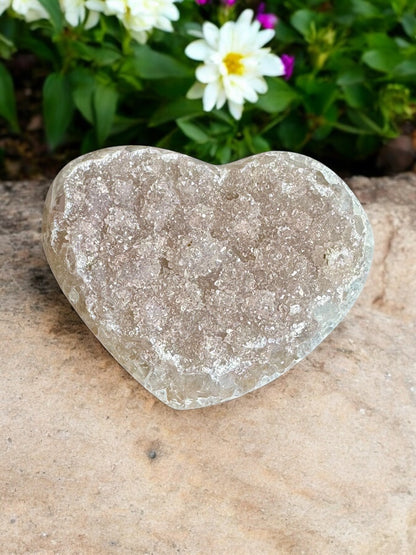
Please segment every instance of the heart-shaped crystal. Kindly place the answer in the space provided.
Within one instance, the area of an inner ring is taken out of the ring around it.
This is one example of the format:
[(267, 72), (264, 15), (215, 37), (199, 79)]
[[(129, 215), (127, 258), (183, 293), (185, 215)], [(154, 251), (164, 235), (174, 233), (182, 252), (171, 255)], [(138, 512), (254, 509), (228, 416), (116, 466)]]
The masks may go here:
[(179, 409), (203, 407), (239, 397), (274, 380), (313, 350), (345, 316), (363, 287), (371, 263), (373, 244), (372, 232), (365, 212), (345, 183), (323, 164), (302, 155), (285, 152), (268, 152), (223, 166), (214, 166), (177, 153), (150, 147), (129, 146), (105, 149), (77, 158), (61, 171), (50, 188), (46, 202), (43, 237), (45, 253), (59, 285), (85, 323), (117, 361), (149, 391), (169, 406)]

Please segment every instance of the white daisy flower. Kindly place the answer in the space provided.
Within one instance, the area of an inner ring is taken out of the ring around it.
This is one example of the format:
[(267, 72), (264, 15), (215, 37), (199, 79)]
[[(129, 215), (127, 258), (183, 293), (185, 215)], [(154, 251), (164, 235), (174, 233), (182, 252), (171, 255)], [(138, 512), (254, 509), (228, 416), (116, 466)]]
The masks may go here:
[(281, 76), (285, 74), (285, 68), (280, 58), (270, 52), (270, 48), (262, 47), (274, 37), (274, 30), (270, 29), (261, 30), (261, 25), (254, 17), (254, 12), (248, 9), (242, 12), (236, 22), (227, 22), (220, 28), (209, 22), (204, 23), (202, 29), (202, 38), (189, 44), (184, 51), (189, 58), (204, 62), (196, 70), (197, 81), (187, 93), (187, 97), (192, 99), (202, 98), (204, 111), (211, 111), (215, 106), (218, 110), (227, 102), (232, 116), (237, 120), (241, 118), (243, 107), (245, 101), (254, 102), (258, 101), (258, 95), (267, 92), (267, 84), (263, 76)]
[(35, 21), (42, 19), (48, 19), (49, 15), (40, 3), (36, 0), (12, 0), (11, 4), (12, 8), (15, 12), (23, 17), (25, 21), (29, 23)]
[(130, 33), (133, 38), (141, 43), (145, 43), (149, 32), (155, 28), (165, 31), (173, 31), (172, 22), (179, 19), (179, 11), (174, 2), (178, 0), (87, 0), (86, 5), (90, 9), (102, 12), (106, 15), (112, 15), (117, 17)]

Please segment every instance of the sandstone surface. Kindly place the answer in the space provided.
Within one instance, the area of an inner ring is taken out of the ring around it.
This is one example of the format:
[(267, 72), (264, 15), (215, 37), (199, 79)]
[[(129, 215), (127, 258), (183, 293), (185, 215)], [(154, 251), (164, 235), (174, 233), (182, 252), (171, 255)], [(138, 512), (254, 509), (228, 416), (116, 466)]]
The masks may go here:
[(39, 244), (42, 206), (49, 183), (3, 183), (0, 201), (1, 296), (0, 359), (0, 407), (1, 429), (0, 474), (0, 553), (79, 554), (227, 554), (413, 555), (416, 551), (416, 343), (416, 175), (406, 174), (393, 179), (354, 178), (350, 182), (369, 214), (375, 235), (375, 261), (364, 291), (346, 319), (318, 348), (285, 376), (261, 389), (228, 403), (195, 411), (176, 412), (158, 401), (121, 368), (87, 329), (65, 299), (49, 269)]
[(373, 238), (367, 216), (347, 185), (325, 165), (298, 153), (268, 152), (223, 166), (213, 166), (175, 152), (152, 147), (128, 146), (103, 149), (83, 156), (69, 163), (57, 176), (46, 198), (43, 241), (46, 256), (61, 288), (80, 316), (117, 361), (156, 397), (175, 409), (198, 408), (237, 398), (278, 378), (313, 350), (344, 317), (362, 290), (372, 260)]

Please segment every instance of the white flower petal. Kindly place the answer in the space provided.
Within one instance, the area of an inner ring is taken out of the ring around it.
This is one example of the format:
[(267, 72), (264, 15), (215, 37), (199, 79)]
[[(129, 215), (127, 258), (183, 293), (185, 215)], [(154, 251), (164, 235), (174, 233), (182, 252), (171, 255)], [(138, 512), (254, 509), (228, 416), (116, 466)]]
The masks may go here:
[(171, 32), (173, 31), (173, 27), (171, 21), (165, 17), (160, 17), (157, 22), (157, 28), (163, 31), (167, 32)]
[(47, 19), (49, 18), (48, 14), (41, 4), (36, 0), (12, 0), (12, 7), (14, 11), (23, 17), (25, 21), (29, 23), (42, 19)]
[(85, 22), (84, 28), (87, 30), (92, 28), (98, 23), (100, 15), (98, 12), (94, 11), (90, 11)]
[(187, 99), (198, 99), (203, 97), (203, 94), (206, 87), (207, 86), (203, 84), (196, 81), (188, 91), (186, 95)]
[(249, 80), (251, 86), (257, 93), (262, 94), (266, 93), (268, 89), (268, 87), (266, 81), (261, 77), (257, 77)]
[(67, 10), (65, 13), (65, 18), (68, 23), (73, 27), (75, 27), (79, 25), (84, 18), (82, 13), (81, 10), (78, 12), (74, 10)]
[(257, 102), (258, 98), (258, 96), (256, 92), (250, 85), (250, 84), (244, 81), (242, 88), (244, 97), (245, 99), (246, 100), (253, 103)]
[(145, 44), (147, 40), (147, 33), (144, 31), (137, 31), (129, 29), (131, 35), (135, 40), (141, 44)]
[(196, 77), (200, 82), (205, 83), (210, 83), (216, 81), (218, 78), (218, 67), (212, 64), (208, 65), (202, 65), (197, 68), (196, 73)]
[(234, 31), (234, 22), (228, 21), (221, 27), (220, 32), (218, 43), (218, 51), (222, 54), (226, 54), (232, 51)]
[(204, 111), (212, 111), (217, 101), (219, 91), (219, 87), (218, 83), (214, 82), (207, 85), (204, 92), (203, 97), (203, 105)]
[(176, 5), (174, 4), (166, 4), (164, 7), (163, 12), (163, 16), (173, 21), (177, 21), (179, 19), (180, 15), (179, 11)]
[(229, 76), (223, 79), (224, 87), (227, 98), (237, 103), (243, 103), (244, 99), (243, 92), (238, 79), (234, 76)]
[(242, 43), (248, 45), (252, 49), (255, 45), (257, 38), (258, 33), (260, 32), (261, 26), (259, 22), (255, 18), (253, 21), (254, 14), (252, 10), (248, 9), (241, 14), (236, 23), (235, 28), (239, 30), (236, 37), (237, 43), (238, 48)]
[(185, 54), (190, 58), (198, 61), (202, 61), (208, 58), (212, 51), (209, 47), (205, 40), (198, 40), (192, 42), (187, 46), (185, 50)]
[(217, 101), (216, 104), (216, 108), (218, 109), (222, 108), (225, 103), (227, 99), (225, 92), (223, 88), (224, 87), (220, 87), (218, 93)]
[(108, 16), (108, 11), (107, 6), (104, 1), (100, 0), (87, 0), (86, 4), (85, 4), (88, 9), (99, 12), (104, 13)]
[(245, 26), (252, 24), (254, 18), (254, 14), (253, 10), (250, 9), (246, 9), (241, 13), (236, 22), (236, 25), (247, 25)]
[(126, 4), (123, 0), (107, 0), (106, 3), (107, 7), (109, 11), (112, 15), (121, 15), (126, 13), (127, 11), (128, 6)]
[(204, 38), (208, 44), (211, 48), (216, 49), (218, 45), (219, 30), (215, 25), (210, 22), (205, 22), (202, 27), (203, 33)]
[(280, 58), (273, 54), (268, 54), (259, 60), (259, 68), (261, 73), (266, 76), (281, 76), (285, 74), (285, 70), (284, 65)]
[[(149, 32), (155, 28), (168, 32), (173, 31), (173, 27), (171, 22), (179, 19), (179, 12), (174, 0), (105, 0), (105, 2), (100, 2), (97, 0), (87, 0), (86, 5), (89, 9), (102, 12), (108, 15), (115, 15), (124, 25), (134, 39), (141, 43), (145, 43)], [(99, 4), (104, 4), (104, 7), (98, 7)], [(84, 0), (72, 0), (81, 2)]]
[(236, 103), (230, 100), (229, 99), (228, 104), (229, 110), (232, 116), (237, 120), (241, 119), (243, 108), (243, 104)]
[(250, 76), (253, 75), (258, 75), (260, 66), (259, 61), (259, 57), (253, 56), (248, 56), (244, 58), (243, 62), (245, 71), (244, 70), (244, 75)]
[(272, 29), (265, 29), (260, 31), (257, 35), (255, 42), (255, 48), (260, 48), (264, 46), (266, 44), (274, 37), (275, 33), (276, 32)]

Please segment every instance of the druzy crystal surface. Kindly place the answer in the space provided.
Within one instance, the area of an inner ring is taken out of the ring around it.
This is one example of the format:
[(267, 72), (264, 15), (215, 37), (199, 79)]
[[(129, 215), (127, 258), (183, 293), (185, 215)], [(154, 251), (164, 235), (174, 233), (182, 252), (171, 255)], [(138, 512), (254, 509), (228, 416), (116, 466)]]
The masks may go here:
[(276, 379), (313, 350), (345, 316), (361, 291), (371, 264), (373, 240), (368, 219), (357, 199), (339, 177), (323, 165), (303, 155), (272, 151), (223, 166), (213, 166), (180, 154), (151, 147), (128, 146), (105, 149), (78, 158), (66, 166), (54, 180), (46, 200), (43, 228), (44, 251), (59, 285), (84, 322), (119, 363), (151, 393), (175, 409), (201, 408), (238, 397)]

